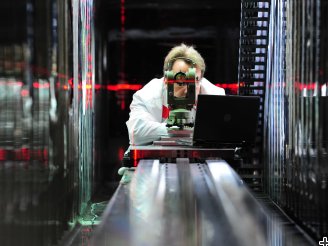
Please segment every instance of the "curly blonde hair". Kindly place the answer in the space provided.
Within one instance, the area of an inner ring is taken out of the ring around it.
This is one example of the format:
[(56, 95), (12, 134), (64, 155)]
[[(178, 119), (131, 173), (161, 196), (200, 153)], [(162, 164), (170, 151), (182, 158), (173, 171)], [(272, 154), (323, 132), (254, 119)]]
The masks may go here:
[(201, 71), (201, 76), (203, 77), (206, 67), (205, 62), (203, 58), (198, 51), (197, 52), (193, 46), (188, 46), (183, 43), (179, 45), (172, 48), (165, 58), (163, 67), (164, 71), (172, 69), (173, 64), (175, 59), (185, 59), (187, 63), (191, 63), (190, 64), (194, 63), (196, 67), (200, 69)]

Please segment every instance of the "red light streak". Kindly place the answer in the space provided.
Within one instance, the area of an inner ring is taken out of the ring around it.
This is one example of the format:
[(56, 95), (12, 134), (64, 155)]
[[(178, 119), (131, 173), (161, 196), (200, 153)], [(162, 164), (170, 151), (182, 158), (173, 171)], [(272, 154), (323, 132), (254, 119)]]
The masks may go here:
[(10, 160), (19, 161), (25, 161), (36, 160), (41, 161), (46, 165), (47, 165), (48, 159), (48, 150), (46, 149), (40, 149), (32, 150), (28, 148), (20, 148), (18, 149), (13, 149), (15, 150), (7, 149), (0, 149), (0, 161)]
[[(94, 89), (98, 91), (99, 90), (116, 91), (120, 91), (127, 90), (136, 91), (140, 89), (145, 85), (141, 84), (131, 84), (127, 83), (113, 84), (99, 84), (91, 85), (93, 84), (86, 84), (85, 87), (86, 90), (90, 90)], [(219, 83), (215, 84), (215, 85), (225, 89), (236, 90), (240, 87), (245, 86), (243, 82), (238, 83)], [(56, 83), (56, 87), (65, 90), (74, 89), (74, 78), (67, 79), (68, 84), (60, 85), (60, 81)], [(33, 88), (40, 89), (46, 89), (50, 87), (50, 82), (43, 83), (37, 82), (33, 82)], [(297, 82), (297, 88), (304, 89), (304, 88), (311, 89), (315, 89), (315, 83), (309, 84), (304, 84)], [(10, 81), (8, 82), (4, 82), (8, 85), (24, 86), (24, 83), (20, 81)], [(21, 94), (23, 96), (29, 96), (29, 91), (25, 89), (22, 89)], [(81, 82), (80, 81), (77, 87), (80, 91), (83, 87)], [(167, 80), (166, 83), (175, 83), (175, 80)], [(93, 75), (89, 72), (87, 75), (88, 79)], [(194, 82), (194, 80), (187, 80), (183, 82)], [(66, 77), (68, 76), (62, 75), (60, 77)]]
[(133, 150), (133, 157), (132, 155), (133, 161), (133, 166), (136, 167), (137, 167), (138, 163), (138, 151), (137, 150)]
[(68, 81), (69, 85), (73, 88), (74, 84), (73, 83), (73, 79), (75, 78), (70, 78)]
[(120, 147), (118, 150), (118, 156), (119, 160), (122, 160), (124, 155), (124, 151), (123, 147)]
[(95, 90), (100, 90), (102, 87), (103, 86), (99, 84), (95, 84)]
[[(30, 150), (26, 148), (22, 148), (23, 149), (20, 149), (22, 161), (23, 160), (27, 161), (30, 160)], [(19, 154), (18, 155), (19, 157)]]
[(33, 85), (34, 88), (42, 89), (47, 88), (51, 87), (50, 86), (50, 84), (48, 83), (44, 83), (34, 82)]
[(22, 89), (21, 92), (21, 96), (24, 97), (29, 95), (29, 91), (26, 89)]
[(109, 91), (128, 90), (133, 90), (135, 91), (141, 89), (143, 85), (139, 84), (118, 84), (116, 85), (107, 85), (106, 84), (105, 89)]
[[(122, 83), (124, 84), (109, 85), (95, 84), (94, 86), (91, 84), (86, 84), (85, 87), (86, 90), (92, 90), (93, 88), (96, 90), (118, 91), (125, 90), (129, 90), (136, 91), (142, 88), (144, 86), (140, 84), (134, 84)], [(68, 90), (71, 88), (73, 88), (73, 78), (72, 78), (68, 80), (68, 85), (62, 85), (61, 89), (62, 88), (64, 90)], [(50, 83), (44, 84), (40, 84), (37, 82), (36, 82), (32, 84), (34, 88), (46, 88), (50, 87), (49, 84)], [(79, 83), (78, 85), (78, 89), (81, 90), (83, 88), (82, 83)], [(60, 84), (59, 82), (56, 84), (57, 88), (60, 88)]]
[(122, 99), (121, 104), (120, 106), (122, 107), (120, 107), (122, 111), (123, 110), (125, 109), (125, 100), (123, 100)]
[(120, 15), (121, 23), (121, 31), (122, 33), (125, 32), (125, 19), (126, 21), (125, 12), (125, 0), (121, 0), (120, 2), (121, 4), (120, 8), (120, 12), (121, 16)]
[(312, 82), (307, 84), (300, 82), (295, 82), (295, 87), (299, 89), (300, 90), (305, 90), (303, 89), (311, 90), (315, 90), (317, 87), (317, 83)]
[(0, 149), (0, 161), (5, 161), (6, 159), (6, 151), (4, 149)]
[(19, 81), (10, 81), (6, 82), (7, 85), (14, 86), (22, 86), (25, 84), (23, 82)]
[(237, 90), (239, 87), (238, 83), (221, 83), (223, 84), (217, 83), (219, 84), (215, 84), (216, 86), (226, 89)]
[(70, 87), (68, 85), (64, 85), (62, 86), (63, 90), (69, 90)]
[(165, 80), (166, 83), (193, 83), (196, 81), (194, 80), (187, 80), (181, 79), (183, 80)]

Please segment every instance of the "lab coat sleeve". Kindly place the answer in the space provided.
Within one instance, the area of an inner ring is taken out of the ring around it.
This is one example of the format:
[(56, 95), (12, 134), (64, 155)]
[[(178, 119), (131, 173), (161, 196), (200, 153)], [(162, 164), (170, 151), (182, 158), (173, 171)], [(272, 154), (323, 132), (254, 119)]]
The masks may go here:
[(201, 89), (201, 94), (216, 95), (225, 95), (225, 91), (224, 89), (217, 86), (216, 86), (207, 80), (208, 79), (203, 78), (202, 80)]
[(152, 115), (148, 108), (150, 105), (147, 106), (147, 102), (137, 93), (135, 93), (132, 102), (130, 106), (130, 116), (128, 121), (126, 122), (129, 134), (130, 144), (135, 145), (143, 145), (148, 144), (160, 138), (160, 136), (164, 136), (167, 135), (166, 123), (164, 121), (163, 123), (156, 121), (155, 117)]

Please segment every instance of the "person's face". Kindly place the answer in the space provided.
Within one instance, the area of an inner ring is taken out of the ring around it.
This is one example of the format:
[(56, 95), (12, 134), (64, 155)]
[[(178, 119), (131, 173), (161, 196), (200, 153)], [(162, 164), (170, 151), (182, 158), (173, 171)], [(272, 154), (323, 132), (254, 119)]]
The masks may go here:
[[(175, 73), (181, 72), (186, 73), (190, 67), (190, 65), (183, 60), (182, 59), (178, 59), (173, 63), (172, 70)], [(174, 86), (174, 95), (177, 97), (185, 97), (187, 93), (187, 86), (185, 85), (180, 85), (177, 83), (175, 83)], [(200, 91), (200, 85), (199, 81), (201, 77), (201, 71), (200, 69), (196, 67), (196, 93), (196, 98), (197, 98)]]

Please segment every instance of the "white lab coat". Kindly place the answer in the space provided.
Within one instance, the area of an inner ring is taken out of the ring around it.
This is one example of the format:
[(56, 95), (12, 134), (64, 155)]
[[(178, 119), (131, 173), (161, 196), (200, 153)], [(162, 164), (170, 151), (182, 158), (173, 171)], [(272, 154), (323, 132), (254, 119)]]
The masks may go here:
[[(166, 136), (167, 132), (166, 123), (162, 116), (162, 112), (163, 106), (167, 106), (166, 99), (166, 88), (163, 77), (160, 79), (153, 79), (133, 95), (133, 99), (130, 108), (130, 115), (129, 119), (126, 123), (128, 129), (130, 144), (135, 145), (141, 145), (148, 144), (158, 139), (162, 136)], [(202, 77), (201, 84), (200, 94), (225, 95), (224, 89), (216, 86), (211, 83), (206, 79)]]

